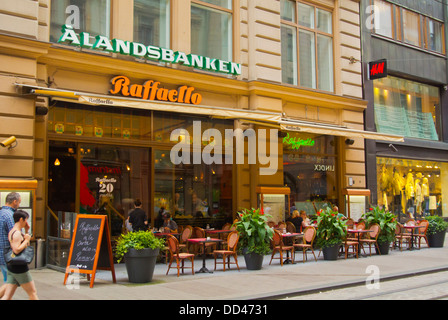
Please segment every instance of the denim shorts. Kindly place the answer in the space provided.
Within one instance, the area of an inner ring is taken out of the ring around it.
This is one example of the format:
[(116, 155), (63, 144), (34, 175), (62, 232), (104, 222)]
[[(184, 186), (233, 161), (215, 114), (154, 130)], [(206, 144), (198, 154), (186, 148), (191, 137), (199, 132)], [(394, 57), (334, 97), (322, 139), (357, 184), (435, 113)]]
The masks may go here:
[(20, 285), (28, 283), (32, 281), (31, 273), (29, 271), (22, 273), (13, 273), (8, 270), (7, 273), (7, 279), (6, 283), (15, 285), (20, 286)]

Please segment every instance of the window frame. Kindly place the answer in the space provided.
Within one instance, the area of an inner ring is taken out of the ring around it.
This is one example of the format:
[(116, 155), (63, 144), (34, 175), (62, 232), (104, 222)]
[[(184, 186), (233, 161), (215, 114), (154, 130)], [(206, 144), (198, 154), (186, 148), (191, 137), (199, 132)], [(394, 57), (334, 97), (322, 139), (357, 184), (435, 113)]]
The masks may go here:
[[(172, 15), (173, 5), (172, 0), (167, 0), (167, 16), (168, 22), (166, 23), (168, 28), (165, 33), (166, 33), (164, 41), (166, 42), (166, 44), (162, 44), (156, 46), (160, 47), (169, 48), (171, 47), (172, 39), (172, 19), (173, 19)], [(135, 11), (136, 5), (136, 0), (133, 0), (133, 17), (134, 21), (133, 28), (133, 41), (138, 41), (136, 40), (135, 19), (136, 15)], [(150, 45), (154, 45), (154, 43), (148, 43), (147, 45), (152, 44)]]
[[(295, 50), (297, 54), (296, 61), (296, 84), (289, 84), (294, 85), (304, 88), (318, 91), (335, 93), (335, 85), (336, 81), (335, 76), (335, 44), (334, 33), (335, 29), (334, 8), (329, 8), (310, 2), (295, 0), (295, 21), (291, 21), (285, 20), (280, 17), (281, 26), (285, 25), (291, 28), (295, 29), (296, 46)], [(314, 34), (314, 51), (315, 73), (315, 88), (308, 87), (301, 84), (300, 77), (301, 70), (300, 65), (300, 31), (302, 30)], [(318, 35), (319, 35), (331, 38), (332, 46), (332, 57), (331, 59), (333, 68), (332, 73), (332, 90), (319, 89), (319, 75), (318, 42)], [(314, 11), (314, 24), (313, 28), (306, 27), (299, 24), (299, 4), (302, 4), (313, 7)], [(331, 29), (332, 33), (329, 33), (319, 30), (317, 26), (317, 13), (318, 9), (331, 13)]]
[[(230, 9), (213, 4), (209, 3), (199, 0), (190, 0), (190, 11), (194, 4), (199, 7), (204, 7), (211, 10), (225, 13), (230, 14), (231, 20), (229, 24), (231, 27), (231, 31), (229, 34), (229, 56), (228, 61), (234, 61), (236, 55), (235, 48), (235, 28), (236, 30), (235, 23), (235, 0), (230, 0), (232, 8)], [(191, 44), (191, 35), (190, 37), (190, 46)], [(209, 57), (212, 58), (217, 58), (215, 57)]]
[[(372, 34), (387, 39), (398, 42), (411, 47), (416, 48), (436, 54), (445, 56), (446, 53), (445, 34), (444, 22), (419, 12), (396, 4), (385, 0), (370, 0), (370, 4), (374, 6), (376, 2), (380, 1), (389, 4), (392, 9), (392, 38), (377, 32), (375, 27), (372, 30)], [(405, 41), (403, 26), (404, 16), (408, 12), (418, 16), (418, 22), (419, 44), (417, 45)], [(429, 48), (428, 29), (428, 21), (433, 21), (441, 24), (441, 52)]]

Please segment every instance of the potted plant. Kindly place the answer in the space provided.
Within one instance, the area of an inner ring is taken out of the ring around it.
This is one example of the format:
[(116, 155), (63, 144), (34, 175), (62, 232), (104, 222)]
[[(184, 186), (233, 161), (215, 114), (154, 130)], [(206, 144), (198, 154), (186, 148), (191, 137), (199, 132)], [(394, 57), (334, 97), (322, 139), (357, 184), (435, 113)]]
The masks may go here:
[(153, 233), (149, 231), (138, 231), (136, 232), (130, 232), (126, 234), (122, 234), (118, 239), (116, 245), (116, 257), (119, 264), (124, 257), (127, 273), (128, 273), (129, 281), (133, 283), (144, 283), (152, 281), (153, 274), (156, 260), (160, 250), (164, 248), (164, 240), (155, 237)]
[(338, 256), (339, 247), (343, 242), (346, 236), (346, 222), (338, 217), (338, 212), (334, 211), (329, 207), (320, 210), (317, 214), (317, 222), (316, 245), (322, 249), (324, 257), (324, 260), (336, 260)]
[(429, 223), (428, 228), (426, 233), (428, 240), (429, 247), (443, 247), (445, 238), (446, 231), (448, 226), (448, 222), (444, 221), (443, 217), (437, 216), (427, 216), (426, 219)]
[(262, 268), (262, 266), (264, 255), (270, 253), (270, 241), (273, 236), (273, 229), (268, 226), (267, 221), (270, 215), (266, 215), (259, 209), (244, 209), (240, 212), (238, 212), (238, 220), (234, 223), (236, 230), (240, 235), (239, 242), (246, 264), (248, 270), (258, 270)]
[(389, 253), (390, 244), (394, 241), (395, 237), (395, 231), (397, 226), (397, 222), (396, 217), (393, 213), (382, 208), (378, 206), (371, 206), (367, 212), (362, 216), (366, 224), (366, 227), (369, 227), (374, 224), (378, 224), (380, 227), (380, 232), (378, 236), (377, 241), (380, 253), (378, 254), (385, 255)]

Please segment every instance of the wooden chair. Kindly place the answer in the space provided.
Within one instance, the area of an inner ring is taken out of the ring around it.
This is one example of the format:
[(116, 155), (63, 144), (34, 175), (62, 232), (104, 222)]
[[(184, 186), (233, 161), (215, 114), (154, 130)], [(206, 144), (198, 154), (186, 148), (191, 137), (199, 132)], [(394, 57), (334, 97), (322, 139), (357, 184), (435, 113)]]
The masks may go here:
[[(349, 254), (351, 253), (357, 255), (356, 256), (356, 258), (360, 258), (358, 256), (359, 243), (357, 240), (357, 238), (355, 241), (351, 240), (347, 237), (344, 242), (345, 259), (347, 259), (348, 255)], [(354, 250), (351, 252), (349, 251), (350, 247), (351, 248)]]
[(221, 255), (222, 257), (223, 271), (225, 271), (226, 259), (227, 258), (228, 260), (227, 262), (229, 270), (230, 268), (230, 258), (232, 255), (235, 261), (235, 262), (231, 264), (236, 264), (238, 270), (240, 270), (238, 265), (237, 256), (237, 251), (236, 251), (239, 239), (239, 235), (238, 232), (234, 231), (228, 235), (227, 240), (227, 250), (214, 250), (213, 252), (215, 263), (215, 269), (216, 271), (216, 266), (217, 264), (221, 264), (221, 262), (217, 262), (217, 257)]
[(292, 233), (296, 233), (296, 228), (294, 224), (292, 222), (288, 221), (286, 223), (286, 228), (287, 232)]
[(295, 249), (297, 248), (301, 250), (302, 250), (303, 256), (303, 261), (304, 263), (306, 259), (307, 261), (307, 250), (311, 250), (315, 259), (316, 262), (317, 260), (313, 248), (313, 244), (316, 234), (316, 230), (315, 228), (310, 226), (310, 227), (305, 228), (303, 238), (302, 237), (303, 243), (297, 243), (293, 245), (294, 249), (294, 256), (296, 251)]
[[(193, 238), (206, 238), (206, 234), (204, 229), (199, 227), (194, 227), (193, 230)], [(195, 252), (199, 254), (206, 253), (201, 251), (205, 250), (204, 249), (202, 244), (200, 245), (196, 245)], [(206, 249), (209, 248), (211, 248), (211, 250), (216, 248), (216, 243), (214, 242), (209, 242), (205, 244)]]
[[(283, 252), (286, 251), (290, 251), (291, 253), (292, 260), (294, 263), (294, 246), (285, 246), (283, 242), (282, 235), (278, 230), (274, 230), (273, 240), (272, 238), (271, 242), (273, 249), (270, 262), (269, 264), (271, 264), (272, 260), (275, 259), (280, 259), (281, 266), (283, 266)], [(280, 257), (278, 258), (274, 258), (275, 252), (279, 252)]]
[[(177, 270), (177, 275), (179, 278), (180, 272), (180, 268), (182, 268), (182, 273), (184, 273), (184, 268), (190, 268), (192, 269), (192, 273), (194, 276), (194, 254), (186, 253), (180, 253), (179, 250), (179, 243), (177, 239), (173, 236), (168, 234), (167, 238), (167, 242), (170, 254), (170, 259), (167, 272), (166, 275), (168, 275), (169, 271), (174, 260), (175, 258), (176, 262)], [(185, 267), (184, 263), (186, 259), (190, 260), (191, 262), (191, 267)]]
[(362, 245), (362, 248), (365, 254), (364, 248), (364, 244), (368, 244), (369, 246), (369, 254), (371, 257), (371, 246), (373, 245), (377, 248), (378, 252), (380, 251), (378, 245), (377, 241), (380, 231), (380, 226), (377, 224), (372, 224), (374, 225), (370, 226), (369, 230), (373, 231), (366, 234), (369, 236), (365, 238), (361, 238), (360, 241), (359, 245)]
[(192, 226), (188, 225), (184, 227), (183, 230), (181, 234), (179, 246), (180, 250), (186, 249), (187, 252), (189, 252), (188, 243), (187, 239), (191, 238), (193, 231), (193, 230)]
[(429, 247), (428, 239), (426, 235), (427, 230), (429, 225), (429, 222), (426, 220), (422, 220), (419, 224), (418, 222), (418, 226), (422, 226), (425, 228), (421, 228), (417, 229), (417, 233), (415, 235), (414, 233), (414, 238), (418, 240), (418, 247), (421, 248), (421, 242), (422, 238), (426, 241), (426, 245)]
[(400, 249), (401, 252), (402, 250), (403, 242), (407, 242), (408, 246), (410, 245), (411, 237), (410, 235), (403, 232), (403, 226), (399, 223), (398, 222), (395, 231), (395, 239), (393, 244), (393, 248), (397, 247), (397, 245)]

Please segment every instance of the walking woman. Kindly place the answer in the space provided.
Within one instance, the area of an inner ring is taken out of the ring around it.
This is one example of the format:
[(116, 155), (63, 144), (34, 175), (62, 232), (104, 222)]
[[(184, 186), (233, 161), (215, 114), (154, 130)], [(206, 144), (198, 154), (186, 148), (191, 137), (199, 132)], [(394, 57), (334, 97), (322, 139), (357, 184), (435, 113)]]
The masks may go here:
[[(2, 300), (11, 300), (18, 286), (21, 286), (26, 292), (31, 300), (38, 300), (37, 292), (29, 270), (28, 265), (7, 265), (7, 288)], [(15, 254), (18, 254), (24, 250), (30, 243), (31, 235), (27, 233), (30, 227), (27, 220), (28, 220), (29, 216), (27, 212), (22, 210), (18, 210), (12, 215), (15, 223), (13, 228), (9, 233), (8, 237), (12, 249)], [(22, 234), (21, 229), (25, 229), (26, 234)]]

